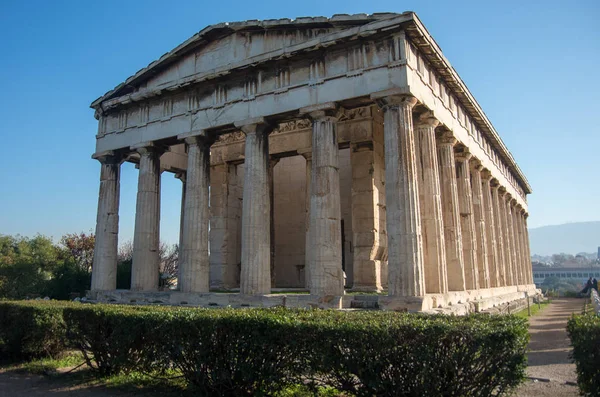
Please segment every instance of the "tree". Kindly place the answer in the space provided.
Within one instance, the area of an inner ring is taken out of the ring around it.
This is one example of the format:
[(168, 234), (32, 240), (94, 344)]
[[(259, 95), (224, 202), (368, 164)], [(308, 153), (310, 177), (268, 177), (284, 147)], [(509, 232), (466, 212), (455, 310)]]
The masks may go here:
[(61, 238), (60, 243), (68, 252), (69, 255), (74, 259), (74, 263), (81, 269), (90, 272), (92, 268), (93, 259), (95, 242), (95, 235), (91, 233), (87, 234), (82, 232), (80, 233), (66, 234)]
[(29, 296), (42, 294), (47, 281), (52, 278), (52, 272), (61, 262), (59, 251), (50, 238), (38, 234), (33, 239), (19, 236), (0, 236), (0, 298), (19, 299)]

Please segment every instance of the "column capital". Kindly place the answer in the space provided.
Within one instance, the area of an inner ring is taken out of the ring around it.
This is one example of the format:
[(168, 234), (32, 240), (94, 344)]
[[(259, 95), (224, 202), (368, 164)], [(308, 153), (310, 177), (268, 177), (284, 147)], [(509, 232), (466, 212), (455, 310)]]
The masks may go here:
[(489, 180), (491, 183), (492, 177), (492, 175), (490, 170), (486, 168), (482, 168), (481, 172), (481, 176), (482, 180), (487, 181)]
[(468, 149), (465, 148), (463, 151), (455, 153), (455, 160), (458, 162), (467, 162), (471, 159), (472, 155), (468, 150)]
[(343, 112), (343, 109), (338, 106), (335, 102), (329, 102), (327, 103), (301, 108), (299, 111), (300, 116), (307, 117), (313, 121), (331, 121), (335, 122), (339, 119)]
[(242, 131), (246, 135), (250, 134), (263, 133), (269, 133), (275, 128), (263, 117), (258, 117), (234, 122), (234, 126)]
[(480, 160), (475, 157), (472, 157), (470, 161), (470, 165), (472, 170), (482, 172), (483, 170), (483, 166)]
[(436, 140), (438, 142), (436, 142), (438, 146), (451, 146), (453, 147), (458, 142), (454, 135), (452, 131), (446, 130), (439, 135)]
[(145, 142), (130, 146), (130, 149), (140, 154), (140, 155), (156, 153), (156, 154), (161, 155), (170, 149), (166, 146), (157, 144), (154, 142)]
[(411, 109), (417, 104), (418, 100), (414, 96), (406, 94), (387, 94), (383, 93), (384, 95), (379, 96), (379, 94), (372, 94), (371, 97), (377, 104), (378, 106), (384, 110), (391, 108), (407, 107)]
[(122, 164), (125, 159), (125, 157), (122, 153), (111, 150), (105, 151), (92, 154), (92, 159), (98, 160), (101, 164), (114, 165), (118, 165)]
[(216, 139), (214, 135), (211, 135), (206, 134), (202, 135), (190, 136), (183, 139), (186, 144), (190, 146), (210, 146), (214, 143)]
[(428, 127), (435, 128), (441, 123), (434, 117), (434, 113), (431, 111), (427, 111), (421, 114), (420, 114), (415, 124), (416, 128), (424, 127)]

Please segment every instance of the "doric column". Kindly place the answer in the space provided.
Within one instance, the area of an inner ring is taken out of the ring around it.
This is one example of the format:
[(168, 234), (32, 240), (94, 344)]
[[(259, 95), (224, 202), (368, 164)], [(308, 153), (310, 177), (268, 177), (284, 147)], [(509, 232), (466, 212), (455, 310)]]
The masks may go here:
[(516, 232), (515, 221), (515, 209), (514, 204), (515, 200), (510, 195), (507, 201), (508, 214), (509, 218), (509, 230), (511, 241), (513, 264), (513, 278), (515, 285), (521, 285), (520, 276), (520, 271), (519, 267), (520, 261), (520, 256), (518, 240), (518, 236)]
[(515, 204), (514, 209), (514, 227), (516, 236), (516, 240), (518, 245), (518, 252), (519, 258), (518, 262), (519, 278), (519, 284), (523, 285), (527, 284), (526, 282), (527, 278), (526, 274), (525, 256), (524, 249), (523, 232), (521, 222), (521, 208), (519, 204)]
[(152, 145), (135, 148), (140, 156), (138, 186), (135, 222), (132, 272), (131, 279), (131, 289), (135, 291), (149, 291), (156, 290), (158, 286), (160, 258), (159, 253), (160, 233), (160, 179), (161, 175), (160, 164), (160, 158), (165, 149)]
[(388, 238), (388, 291), (390, 296), (422, 296), (426, 293), (425, 284), (423, 249), (417, 168), (417, 161), (412, 120), (412, 109), (417, 101), (413, 96), (398, 96), (381, 97), (378, 102), (383, 107), (384, 115), (386, 217)]
[(525, 284), (534, 284), (533, 277), (533, 273), (531, 259), (531, 255), (529, 237), (527, 223), (528, 214), (524, 211), (523, 218), (523, 225), (525, 245), (526, 259), (526, 264), (528, 273), (528, 277)]
[(179, 267), (179, 289), (183, 292), (209, 292), (209, 256), (208, 252), (209, 228), (209, 192), (210, 170), (210, 147), (212, 140), (205, 137), (194, 136), (186, 139), (188, 150), (188, 158), (186, 183), (187, 191), (185, 196), (184, 213), (182, 260)]
[(454, 152), (454, 146), (457, 141), (449, 130), (438, 139), (437, 144), (438, 156), (440, 172), (440, 179), (443, 219), (447, 266), (448, 286), (448, 291), (465, 291), (465, 274), (463, 252), (463, 246), (461, 228), (461, 220), (458, 193)]
[(507, 282), (506, 273), (506, 265), (505, 236), (504, 237), (505, 223), (504, 217), (502, 214), (502, 207), (501, 202), (503, 201), (500, 196), (498, 180), (492, 178), (491, 185), (492, 201), (495, 225), (495, 234), (497, 246), (496, 264), (498, 275), (497, 287), (501, 287), (509, 285)]
[(305, 170), (306, 180), (305, 203), (305, 265), (304, 269), (305, 281), (305, 288), (310, 290), (310, 282), (311, 276), (310, 272), (311, 254), (313, 249), (313, 245), (310, 240), (310, 235), (309, 231), (310, 227), (310, 203), (311, 191), (310, 187), (311, 183), (312, 157), (312, 154), (311, 150), (306, 152), (301, 152), (306, 161), (306, 166)]
[(181, 264), (183, 257), (183, 240), (184, 218), (185, 199), (186, 191), (186, 178), (187, 176), (185, 171), (182, 171), (175, 174), (174, 177), (182, 182), (182, 194), (180, 214), (180, 231), (178, 247), (178, 264)]
[(337, 120), (334, 104), (326, 109), (302, 109), (301, 113), (308, 114), (312, 121), (312, 162), (310, 195), (310, 214), (309, 239), (311, 247), (309, 270), (310, 276), (310, 294), (322, 296), (327, 295), (340, 296), (344, 294), (344, 283), (342, 263), (341, 220), (338, 141), (336, 124)]
[(382, 257), (385, 245), (380, 242), (380, 213), (379, 209), (382, 204), (378, 193), (381, 188), (384, 170), (382, 148), (382, 136), (373, 136), (373, 140), (365, 142), (353, 142), (350, 146), (350, 157), (352, 176), (352, 192), (351, 196), (353, 244), (353, 291), (379, 291), (383, 290), (382, 279)]
[(279, 158), (269, 158), (269, 171), (268, 175), (269, 179), (269, 191), (270, 213), (270, 227), (269, 225), (270, 232), (270, 267), (271, 287), (275, 287), (275, 235), (274, 212), (274, 208), (275, 204), (274, 199), (274, 169), (276, 165), (280, 160)]
[(502, 218), (504, 246), (504, 255), (505, 261), (504, 266), (506, 285), (508, 286), (512, 286), (516, 285), (513, 275), (513, 246), (510, 232), (509, 213), (509, 209), (507, 203), (507, 199), (508, 199), (506, 190), (500, 186), (499, 190), (500, 210), (500, 214)]
[(481, 163), (477, 160), (471, 161), (471, 184), (473, 196), (473, 213), (477, 246), (477, 261), (479, 280), (479, 288), (490, 288), (490, 281), (488, 257), (487, 231), (485, 219), (486, 213), (484, 203), (484, 194), (482, 188), (482, 183), (481, 174), (482, 168)]
[(477, 243), (473, 211), (472, 189), (471, 186), (469, 160), (472, 155), (465, 150), (456, 154), (457, 187), (458, 189), (461, 224), (461, 230), (463, 241), (463, 251), (465, 279), (466, 288), (469, 290), (474, 290), (479, 288), (479, 280), (477, 258)]
[(513, 285), (519, 285), (518, 274), (518, 247), (516, 239), (513, 216), (513, 211), (512, 202), (513, 200), (511, 195), (507, 193), (506, 196), (506, 208), (508, 231), (507, 229), (510, 246), (511, 274)]
[(100, 182), (94, 252), (92, 275), (91, 290), (116, 290), (116, 282), (118, 247), (119, 209), (120, 181), (120, 167), (123, 157), (112, 152), (92, 156), (101, 162)]
[(441, 199), (440, 177), (435, 134), (435, 128), (440, 122), (433, 117), (432, 112), (426, 112), (420, 116), (415, 129), (415, 143), (417, 155), (417, 171), (419, 182), (419, 193), (424, 251), (424, 265), (426, 288), (426, 293), (447, 293), (448, 287), (446, 260), (446, 251), (444, 235), (444, 228)]
[(242, 241), (240, 290), (242, 294), (255, 295), (269, 294), (271, 290), (270, 261), (270, 219), (269, 156), (268, 135), (272, 128), (261, 118), (234, 124), (246, 134), (245, 147), (245, 169), (243, 191), (242, 226)]
[(242, 181), (237, 172), (243, 166), (233, 163), (225, 163), (211, 167), (210, 176), (210, 253), (209, 257), (210, 265), (210, 287), (216, 289), (231, 289), (239, 286), (241, 257), (240, 242), (241, 237), (239, 234), (241, 230), (240, 224), (242, 209)]
[(496, 219), (494, 215), (494, 209), (491, 188), (491, 173), (486, 168), (481, 172), (482, 184), (482, 192), (484, 212), (485, 216), (487, 252), (489, 273), (490, 287), (496, 287), (500, 286), (499, 280), (498, 263), (498, 245), (496, 235)]

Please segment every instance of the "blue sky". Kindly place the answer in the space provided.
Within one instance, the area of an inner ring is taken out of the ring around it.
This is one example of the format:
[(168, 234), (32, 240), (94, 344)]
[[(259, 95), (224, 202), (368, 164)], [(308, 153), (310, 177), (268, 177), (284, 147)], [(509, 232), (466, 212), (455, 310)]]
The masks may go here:
[[(100, 164), (90, 158), (94, 148), (97, 125), (89, 105), (96, 98), (206, 26), (217, 22), (304, 16), (330, 16), (337, 13), (401, 12), (411, 10), (416, 12), (481, 105), (528, 178), (535, 192), (529, 197), (530, 227), (580, 221), (600, 220), (600, 183), (598, 151), (600, 144), (600, 86), (598, 72), (600, 61), (600, 7), (599, 1), (386, 1), (246, 1), (230, 0), (225, 2), (177, 1), (51, 1), (3, 0), (0, 4), (0, 141), (2, 145), (0, 160), (0, 234), (33, 235), (38, 232), (58, 239), (63, 233), (94, 230), (95, 224)], [(169, 243), (178, 239), (181, 184), (170, 174), (164, 173), (162, 183), (161, 236)], [(138, 173), (132, 165), (124, 164), (121, 181), (120, 236), (122, 242), (132, 238)]]

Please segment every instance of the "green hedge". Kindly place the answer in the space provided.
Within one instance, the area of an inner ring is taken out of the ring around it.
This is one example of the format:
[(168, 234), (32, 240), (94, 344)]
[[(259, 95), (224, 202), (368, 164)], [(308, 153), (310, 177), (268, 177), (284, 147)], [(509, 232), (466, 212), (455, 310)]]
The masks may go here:
[(576, 365), (578, 386), (583, 395), (587, 395), (591, 396), (600, 394), (600, 317), (591, 313), (582, 315), (573, 315), (569, 321), (567, 326), (567, 330), (573, 346), (572, 358), (574, 359)]
[(0, 350), (1, 356), (12, 360), (46, 356), (55, 357), (61, 354), (66, 349), (65, 326), (62, 314), (63, 308), (74, 305), (68, 302), (50, 301), (24, 301), (18, 302), (0, 301)]
[(304, 383), (311, 389), (327, 386), (355, 396), (437, 395), (458, 396), (488, 396), (507, 394), (525, 378), (525, 355), (528, 339), (527, 321), (513, 316), (474, 315), (465, 317), (434, 316), (385, 312), (358, 312), (276, 309), (207, 309), (80, 304), (64, 307), (63, 315), (67, 330), (67, 341), (84, 353), (89, 366), (103, 375), (132, 371), (172, 373), (174, 369), (204, 395), (237, 396), (272, 395), (294, 384)]

